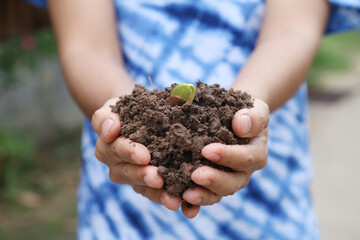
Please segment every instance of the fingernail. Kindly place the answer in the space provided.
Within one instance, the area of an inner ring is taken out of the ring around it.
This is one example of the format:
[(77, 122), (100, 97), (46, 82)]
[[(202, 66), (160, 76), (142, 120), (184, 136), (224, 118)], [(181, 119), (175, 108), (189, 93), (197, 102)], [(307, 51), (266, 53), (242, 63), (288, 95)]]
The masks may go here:
[(193, 202), (194, 205), (198, 205), (201, 204), (202, 200), (202, 198), (200, 198)]
[(211, 150), (207, 150), (207, 148), (204, 148), (203, 152), (203, 156), (209, 160), (214, 161), (218, 161), (220, 160), (220, 156), (218, 154)]
[(202, 186), (210, 186), (211, 185), (211, 181), (210, 180), (206, 180), (200, 183)]
[(252, 126), (250, 117), (247, 115), (243, 115), (240, 117), (241, 129), (242, 133), (245, 134), (249, 133), (251, 129), (251, 125)]
[(101, 136), (104, 137), (107, 135), (107, 134), (111, 129), (114, 123), (114, 121), (113, 120), (109, 118), (109, 119), (106, 120), (103, 124), (101, 130)]
[(208, 154), (207, 153), (206, 158), (212, 161), (219, 161), (220, 160), (220, 156), (217, 154), (213, 152)]

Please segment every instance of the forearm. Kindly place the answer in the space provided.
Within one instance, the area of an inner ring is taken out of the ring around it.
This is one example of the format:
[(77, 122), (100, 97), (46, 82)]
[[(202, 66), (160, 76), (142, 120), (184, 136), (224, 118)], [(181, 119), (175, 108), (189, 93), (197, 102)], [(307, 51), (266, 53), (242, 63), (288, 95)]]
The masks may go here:
[(319, 44), (321, 38), (315, 39), (310, 39), (294, 34), (286, 34), (266, 40), (262, 42), (258, 45), (241, 71), (238, 76), (232, 87), (241, 90), (249, 92), (253, 96), (261, 99), (269, 105), (270, 111), (273, 111), (281, 106), (290, 98), (294, 95), (306, 77)]
[(233, 86), (236, 89), (247, 91), (255, 97), (262, 99), (269, 105), (270, 111), (273, 111), (281, 106), (290, 98), (295, 94), (301, 84), (305, 79), (321, 40), (326, 25), (329, 12), (329, 4), (323, 0), (295, 0), (291, 1), (283, 0), (267, 0), (264, 19), (257, 44), (256, 48), (243, 68), (240, 72)]
[(69, 88), (71, 93), (78, 104), (87, 117), (91, 117), (94, 112), (104, 104), (107, 99), (114, 97), (118, 97), (122, 95), (130, 93), (133, 88), (134, 84), (133, 82), (127, 73), (121, 61), (111, 56), (99, 52), (78, 48), (80, 49), (68, 50), (64, 50), (60, 55), (64, 73)]
[(75, 1), (71, 0), (47, 0), (51, 18), (58, 44), (61, 63), (68, 86), (74, 98), (88, 118), (110, 98), (119, 96), (130, 92), (133, 87), (133, 83), (125, 70), (121, 53), (119, 41), (117, 33), (116, 19), (113, 1), (109, 0), (102, 1), (94, 0), (79, 0)]

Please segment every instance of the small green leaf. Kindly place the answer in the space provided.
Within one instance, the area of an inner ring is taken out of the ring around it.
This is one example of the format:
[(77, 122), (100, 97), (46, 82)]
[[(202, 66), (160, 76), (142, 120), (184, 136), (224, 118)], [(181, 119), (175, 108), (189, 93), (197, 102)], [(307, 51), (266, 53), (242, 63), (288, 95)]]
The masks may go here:
[(183, 83), (178, 85), (172, 90), (171, 96), (177, 96), (182, 98), (187, 101), (193, 101), (194, 97), (195, 97), (196, 89), (194, 85), (190, 84)]
[(189, 98), (188, 97), (187, 101), (193, 101), (196, 93), (196, 87), (194, 85), (190, 84), (188, 84), (188, 88), (190, 88), (191, 92)]

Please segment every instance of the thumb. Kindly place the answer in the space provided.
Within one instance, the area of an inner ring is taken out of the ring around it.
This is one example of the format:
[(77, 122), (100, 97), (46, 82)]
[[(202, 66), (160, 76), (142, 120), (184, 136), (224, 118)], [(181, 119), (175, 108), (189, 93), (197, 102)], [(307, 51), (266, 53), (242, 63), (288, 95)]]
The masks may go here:
[(254, 107), (250, 109), (242, 109), (237, 112), (234, 116), (232, 123), (232, 127), (234, 132), (238, 137), (247, 138), (251, 138), (256, 136), (265, 128), (266, 128), (269, 121), (270, 114), (268, 105), (263, 101), (259, 99), (254, 99)]
[(95, 112), (92, 117), (92, 126), (95, 132), (101, 137), (104, 142), (109, 143), (113, 141), (119, 136), (121, 124), (120, 119), (118, 114), (112, 112), (110, 106), (111, 105), (115, 105), (117, 100), (117, 98), (113, 98), (109, 100), (102, 107), (96, 111)]

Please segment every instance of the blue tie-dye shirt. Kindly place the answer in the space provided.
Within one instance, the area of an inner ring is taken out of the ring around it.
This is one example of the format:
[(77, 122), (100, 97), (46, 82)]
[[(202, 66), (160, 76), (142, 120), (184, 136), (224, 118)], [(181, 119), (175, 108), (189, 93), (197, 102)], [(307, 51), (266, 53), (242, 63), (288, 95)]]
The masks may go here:
[[(108, 174), (108, 167), (97, 160), (94, 153), (97, 136), (91, 127), (90, 120), (85, 121), (82, 140), (83, 167), (81, 173), (81, 181), (78, 194), (78, 206), (79, 216), (78, 237), (83, 240), (107, 239), (152, 239), (156, 240), (185, 239), (318, 239), (319, 235), (309, 189), (312, 172), (308, 141), (307, 106), (307, 85), (303, 85), (295, 96), (282, 107), (272, 114), (269, 126), (269, 157), (267, 167), (254, 173), (248, 186), (231, 196), (226, 197), (219, 203), (212, 206), (202, 207), (197, 217), (191, 220), (184, 217), (180, 210), (173, 212), (135, 193), (130, 186), (116, 184), (110, 181)], [(264, 0), (226, 0), (222, 1), (210, 0), (115, 0), (118, 32), (127, 69), (134, 81), (149, 87), (147, 76), (151, 76), (155, 85), (159, 88), (164, 88), (175, 82), (195, 83), (199, 79), (209, 84), (218, 83), (223, 87), (228, 88), (254, 49), (264, 11)], [(327, 32), (345, 30), (360, 25), (360, 0), (329, 0), (332, 4)], [(42, 1), (31, 0), (32, 2), (43, 3)]]

